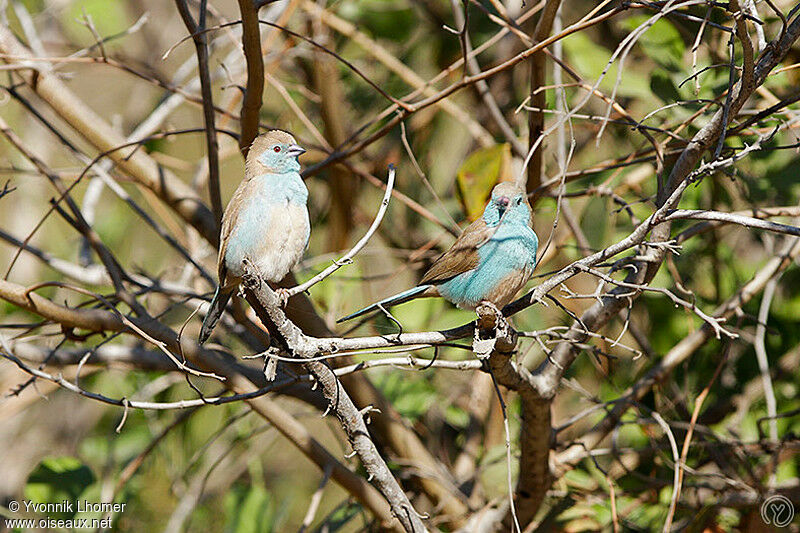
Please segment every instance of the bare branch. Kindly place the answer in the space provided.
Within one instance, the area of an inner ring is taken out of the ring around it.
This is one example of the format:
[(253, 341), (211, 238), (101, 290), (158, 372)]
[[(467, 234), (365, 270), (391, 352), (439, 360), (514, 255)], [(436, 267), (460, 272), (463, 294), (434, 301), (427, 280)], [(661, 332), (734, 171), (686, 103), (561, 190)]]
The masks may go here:
[(388, 207), (394, 185), (396, 170), (394, 165), (389, 165), (388, 175), (385, 193), (380, 205), (378, 212), (370, 227), (362, 238), (354, 245), (352, 249), (339, 259), (332, 262), (334, 263), (304, 283), (287, 290), (286, 295), (290, 297), (302, 292), (306, 291), (311, 287), (329, 276), (343, 266), (352, 263), (352, 260), (367, 243), (379, 226), (385, 214)]
[[(529, 136), (528, 149), (534, 152), (528, 163), (527, 174), (527, 183), (526, 190), (530, 192), (535, 190), (540, 186), (543, 168), (542, 147), (536, 151), (535, 144), (543, 134), (544, 126), (544, 114), (540, 112), (530, 112), (528, 119), (528, 126)], [(530, 96), (530, 104), (534, 107), (539, 109), (544, 108), (546, 93), (537, 90), (546, 83), (546, 56), (543, 50), (533, 54), (529, 58)], [(562, 0), (548, 0), (540, 16), (531, 38), (535, 44), (545, 40), (551, 32), (554, 20)]]
[(261, 48), (260, 27), (258, 17), (258, 7), (250, 0), (238, 0), (242, 21), (242, 36), (243, 50), (247, 65), (247, 80), (241, 114), (241, 133), (239, 141), (239, 148), (245, 158), (249, 148), (258, 133), (259, 121), (259, 115), (262, 104), (262, 95), (264, 87), (264, 69)]
[(31, 70), (30, 64), (24, 61), (32, 55), (16, 38), (8, 27), (0, 25), (0, 52), (20, 59), (5, 58), (8, 63), (26, 65), (27, 70), (19, 73), (28, 85), (77, 131), (102, 152), (109, 152), (111, 158), (137, 181), (151, 190), (201, 233), (209, 242), (216, 243), (219, 238), (212, 214), (191, 189), (170, 172), (159, 165), (148, 155), (141, 151), (126, 155), (115, 149), (125, 143), (124, 138), (93, 110), (82, 101), (55, 75), (44, 70)]
[(715, 221), (736, 224), (747, 227), (766, 230), (772, 232), (796, 236), (800, 236), (800, 228), (794, 226), (772, 222), (756, 218), (744, 216), (738, 214), (704, 210), (676, 210), (666, 216), (664, 220), (670, 220), (685, 219)]
[[(322, 392), (330, 404), (330, 408), (339, 419), (351, 445), (360, 458), (367, 471), (389, 503), (393, 515), (402, 523), (405, 530), (410, 532), (427, 530), (420, 517), (382, 459), (369, 435), (363, 416), (355, 406), (341, 383), (329, 368), (320, 362), (306, 361), (303, 366), (316, 378), (322, 388)], [(249, 265), (245, 269), (244, 283), (249, 293), (248, 298), (261, 315), (261, 319), (278, 334), (291, 352), (300, 360), (308, 359), (318, 352), (316, 343), (308, 338), (283, 314), (278, 297)]]
[(206, 135), (206, 142), (209, 176), (209, 191), (213, 213), (218, 227), (221, 227), (221, 223), (223, 211), (220, 190), (219, 160), (213, 100), (208, 60), (208, 47), (206, 35), (203, 30), (206, 26), (206, 8), (207, 0), (200, 1), (198, 22), (195, 22), (191, 14), (186, 0), (175, 0), (178, 10), (194, 42), (196, 51), (203, 103), (203, 112)]

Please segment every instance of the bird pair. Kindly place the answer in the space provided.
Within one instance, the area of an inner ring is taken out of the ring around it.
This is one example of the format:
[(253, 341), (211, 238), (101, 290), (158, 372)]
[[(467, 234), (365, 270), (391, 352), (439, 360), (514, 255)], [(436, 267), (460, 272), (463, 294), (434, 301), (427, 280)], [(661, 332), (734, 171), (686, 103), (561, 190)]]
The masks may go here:
[[(298, 157), (305, 152), (287, 132), (275, 130), (257, 137), (250, 148), (245, 165), (245, 177), (234, 194), (223, 215), (218, 262), (219, 283), (202, 327), (199, 340), (205, 343), (220, 318), (228, 301), (242, 279), (244, 259), (250, 260), (268, 282), (279, 282), (301, 258), (308, 244), (310, 228), (307, 206), (308, 191), (299, 173), (300, 167)], [(513, 183), (503, 182), (495, 186), (482, 216), (467, 227), (453, 245), (435, 261), (417, 286), (389, 297), (342, 318), (340, 322), (419, 297), (441, 296), (461, 308), (472, 309), (485, 302), (503, 308), (529, 280), (535, 267), (538, 239), (531, 226), (532, 214), (525, 192)]]

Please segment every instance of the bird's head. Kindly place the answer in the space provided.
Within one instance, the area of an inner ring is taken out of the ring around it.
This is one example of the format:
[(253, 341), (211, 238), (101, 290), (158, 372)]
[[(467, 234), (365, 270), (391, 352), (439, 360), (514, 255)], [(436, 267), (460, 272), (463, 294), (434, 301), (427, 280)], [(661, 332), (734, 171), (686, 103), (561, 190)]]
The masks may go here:
[(492, 192), (491, 199), (487, 205), (484, 212), (483, 217), (488, 226), (493, 226), (498, 224), (502, 221), (510, 221), (528, 224), (530, 223), (531, 212), (527, 197), (524, 191), (515, 184), (511, 182), (501, 182), (495, 186)]
[(300, 171), (300, 164), (297, 158), (307, 151), (297, 144), (293, 136), (286, 132), (279, 130), (272, 130), (256, 138), (251, 146), (246, 162), (250, 166), (260, 167), (258, 174), (265, 172), (280, 174)]

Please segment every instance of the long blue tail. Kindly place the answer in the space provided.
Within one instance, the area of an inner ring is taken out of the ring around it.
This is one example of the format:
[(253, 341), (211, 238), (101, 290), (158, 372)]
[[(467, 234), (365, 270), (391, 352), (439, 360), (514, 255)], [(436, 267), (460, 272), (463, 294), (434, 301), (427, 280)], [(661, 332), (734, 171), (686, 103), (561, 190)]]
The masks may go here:
[(199, 337), (199, 343), (202, 345), (210, 336), (214, 328), (219, 321), (232, 294), (233, 290), (222, 292), (220, 287), (218, 286), (202, 325)]
[(431, 287), (430, 285), (421, 285), (391, 296), (344, 317), (337, 320), (337, 324), (366, 314), (378, 309), (379, 305), (385, 307), (403, 303), (412, 299), (413, 299)]

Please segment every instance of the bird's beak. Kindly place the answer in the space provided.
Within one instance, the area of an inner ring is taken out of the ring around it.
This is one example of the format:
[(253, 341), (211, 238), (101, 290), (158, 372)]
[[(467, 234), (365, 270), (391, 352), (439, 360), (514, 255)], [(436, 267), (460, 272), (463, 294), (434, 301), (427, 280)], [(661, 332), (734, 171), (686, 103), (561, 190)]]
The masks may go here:
[(293, 144), (289, 146), (287, 150), (287, 154), (293, 156), (297, 157), (305, 153), (306, 151), (305, 149), (300, 146), (296, 144)]
[(505, 196), (501, 196), (495, 200), (499, 208), (501, 217), (509, 205), (510, 204), (510, 200), (509, 198)]

